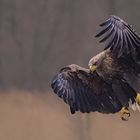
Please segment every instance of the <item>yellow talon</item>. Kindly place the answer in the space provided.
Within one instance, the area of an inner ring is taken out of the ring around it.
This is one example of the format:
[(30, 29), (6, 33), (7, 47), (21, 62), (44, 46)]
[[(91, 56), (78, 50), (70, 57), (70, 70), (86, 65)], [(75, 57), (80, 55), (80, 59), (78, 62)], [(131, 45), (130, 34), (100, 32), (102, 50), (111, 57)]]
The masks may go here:
[(136, 97), (136, 99), (135, 99), (139, 106), (140, 104), (140, 93), (138, 93)]
[(123, 107), (120, 111), (121, 115), (122, 116), (120, 116), (122, 120), (127, 121), (129, 120), (130, 114), (130, 113), (127, 107)]

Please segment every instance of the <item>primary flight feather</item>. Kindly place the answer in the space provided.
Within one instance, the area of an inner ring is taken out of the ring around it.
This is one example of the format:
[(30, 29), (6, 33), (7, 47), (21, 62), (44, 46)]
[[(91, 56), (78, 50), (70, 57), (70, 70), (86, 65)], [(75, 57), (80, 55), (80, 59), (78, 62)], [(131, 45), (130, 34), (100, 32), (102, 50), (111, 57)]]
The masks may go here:
[(92, 73), (90, 73), (89, 69), (86, 69), (74, 64), (61, 68), (57, 75), (54, 78), (52, 82), (51, 86), (56, 94), (61, 98), (63, 99), (65, 103), (69, 104), (72, 115), (74, 112), (79, 111), (83, 113), (95, 112), (96, 111), (103, 113), (114, 113), (119, 112), (125, 105), (125, 107), (129, 107), (129, 101), (131, 100), (133, 104), (135, 101), (136, 93), (126, 81), (122, 79), (114, 79), (111, 84), (108, 83), (103, 80), (96, 72)]
[(111, 16), (111, 17), (101, 24), (99, 25), (104, 28), (101, 32), (96, 35), (96, 37), (100, 37), (103, 36), (103, 40), (102, 38), (100, 42), (105, 42), (107, 46), (108, 47), (105, 47), (104, 51), (100, 53), (95, 56), (89, 61), (89, 65), (90, 69), (94, 71), (96, 68), (96, 70), (100, 76), (101, 76), (105, 79), (109, 79), (111, 80), (112, 78), (121, 77), (125, 79), (137, 92), (140, 92), (140, 39), (138, 35), (130, 25), (120, 18), (116, 16)]
[(103, 113), (112, 113), (121, 112), (121, 118), (126, 121), (130, 115), (128, 108), (131, 105), (133, 109), (140, 109), (139, 105), (140, 103), (140, 94), (138, 93), (140, 88), (139, 83), (140, 68), (139, 59), (140, 50), (139, 48), (140, 44), (140, 40), (138, 35), (134, 31), (130, 25), (118, 17), (116, 16), (111, 16), (111, 17), (100, 25), (100, 26), (105, 28), (95, 36), (98, 37), (104, 36), (103, 37), (100, 42), (106, 42), (106, 46), (107, 45), (103, 51), (92, 58), (89, 62), (89, 69), (86, 69), (74, 64), (66, 66), (60, 69), (58, 73), (54, 78), (51, 84), (51, 86), (56, 94), (66, 102), (69, 106), (72, 114), (78, 111), (85, 113), (93, 112), (97, 111)]

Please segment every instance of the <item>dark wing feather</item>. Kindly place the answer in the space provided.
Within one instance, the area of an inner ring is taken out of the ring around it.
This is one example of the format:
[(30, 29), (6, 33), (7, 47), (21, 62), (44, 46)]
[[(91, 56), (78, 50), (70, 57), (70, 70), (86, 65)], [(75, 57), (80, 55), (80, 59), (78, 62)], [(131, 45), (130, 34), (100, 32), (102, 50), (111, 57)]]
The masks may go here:
[(137, 95), (135, 90), (125, 81), (127, 80), (121, 79), (116, 79), (118, 78), (114, 79), (112, 83), (112, 87), (114, 91), (114, 93), (117, 97), (123, 106), (124, 106), (128, 107), (129, 105), (129, 104), (130, 99), (133, 104), (135, 101), (136, 95)]
[(115, 56), (119, 58), (119, 57), (130, 54), (131, 52), (132, 54), (136, 53), (136, 55), (140, 56), (140, 38), (137, 34), (128, 23), (127, 23), (120, 18), (116, 16), (111, 16), (108, 20), (101, 24), (99, 25), (105, 28), (94, 37), (99, 37), (104, 36), (103, 39), (100, 40), (100, 42), (107, 42), (107, 46), (104, 48), (106, 49), (110, 48), (111, 51), (114, 55)]
[(78, 66), (76, 71), (75, 68), (71, 68), (71, 66), (68, 66), (64, 68), (60, 70), (60, 71), (54, 78), (52, 82), (51, 86), (56, 94), (61, 98), (68, 104), (69, 104), (72, 115), (75, 111), (88, 112), (86, 113), (97, 111), (104, 113), (114, 113), (120, 110), (121, 109), (121, 105), (119, 101), (115, 96), (113, 93), (111, 86), (110, 86), (101, 80), (101, 78), (96, 74), (90, 75), (87, 70), (80, 69)]

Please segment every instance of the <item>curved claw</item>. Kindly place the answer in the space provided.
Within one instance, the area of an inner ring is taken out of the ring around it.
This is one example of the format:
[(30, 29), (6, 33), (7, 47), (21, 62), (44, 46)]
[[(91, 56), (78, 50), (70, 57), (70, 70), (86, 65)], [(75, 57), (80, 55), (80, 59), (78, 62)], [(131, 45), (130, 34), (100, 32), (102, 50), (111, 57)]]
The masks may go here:
[(135, 99), (139, 106), (140, 104), (140, 93), (137, 93), (136, 99)]
[(127, 107), (123, 107), (120, 112), (122, 114), (120, 116), (123, 121), (128, 121), (130, 116), (130, 113)]

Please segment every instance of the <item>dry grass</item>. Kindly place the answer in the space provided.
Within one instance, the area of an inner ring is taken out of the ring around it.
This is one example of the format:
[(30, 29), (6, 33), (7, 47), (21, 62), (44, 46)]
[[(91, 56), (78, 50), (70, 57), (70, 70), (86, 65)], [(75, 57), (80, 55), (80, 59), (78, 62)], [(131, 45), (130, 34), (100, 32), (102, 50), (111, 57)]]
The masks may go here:
[(24, 91), (11, 90), (9, 91), (1, 92), (0, 97), (0, 140), (85, 140), (83, 139), (89, 140), (91, 139), (98, 140), (102, 139), (107, 140), (113, 139), (114, 140), (139, 140), (140, 123), (140, 113), (136, 112), (131, 113), (131, 117), (128, 122), (124, 122), (119, 119), (119, 115), (105, 115), (97, 113), (92, 113), (89, 115), (82, 115), (78, 112), (75, 116), (70, 114), (67, 106), (53, 94), (45, 94), (24, 92)]

